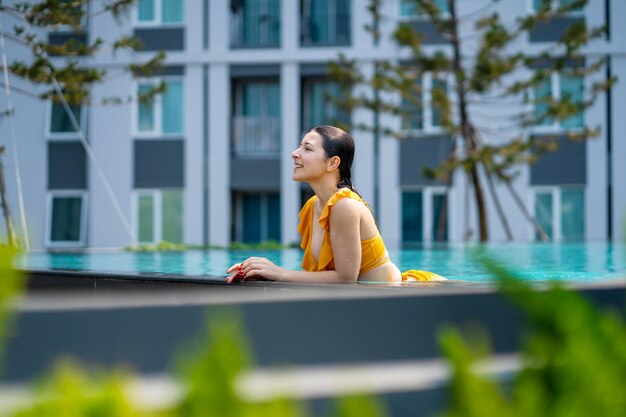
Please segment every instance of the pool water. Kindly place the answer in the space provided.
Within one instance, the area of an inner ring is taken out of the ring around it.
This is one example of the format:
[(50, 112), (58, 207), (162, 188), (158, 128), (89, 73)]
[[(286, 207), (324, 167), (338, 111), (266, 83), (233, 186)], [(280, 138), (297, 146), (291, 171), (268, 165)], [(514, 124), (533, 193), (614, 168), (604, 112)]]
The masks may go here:
[[(231, 251), (221, 250), (170, 252), (156, 252), (74, 253), (32, 253), (22, 257), (17, 266), (26, 269), (51, 269), (133, 273), (153, 273), (200, 276), (225, 276), (227, 267), (251, 256), (266, 257), (275, 263), (289, 269), (299, 269), (303, 253), (298, 249), (286, 249), (277, 251)], [(600, 242), (558, 244), (528, 243), (495, 244), (484, 246), (484, 253), (509, 267), (525, 280), (536, 281), (557, 280), (583, 282), (593, 282), (601, 280), (626, 278), (626, 245)], [(390, 251), (391, 258), (401, 270), (414, 269), (430, 270), (451, 279), (484, 282), (494, 280), (482, 266), (476, 257), (476, 249), (468, 246), (449, 246), (444, 248), (430, 248)]]

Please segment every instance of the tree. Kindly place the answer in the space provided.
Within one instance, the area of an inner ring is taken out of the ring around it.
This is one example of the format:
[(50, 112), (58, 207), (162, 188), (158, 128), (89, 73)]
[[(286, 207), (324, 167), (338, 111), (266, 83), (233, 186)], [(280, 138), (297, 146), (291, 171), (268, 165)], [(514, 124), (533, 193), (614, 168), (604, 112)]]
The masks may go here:
[[(142, 42), (134, 36), (121, 36), (106, 44), (100, 36), (92, 40), (86, 35), (86, 22), (98, 16), (110, 14), (119, 22), (127, 16), (135, 5), (136, 0), (113, 0), (93, 2), (89, 8), (89, 0), (45, 0), (38, 2), (19, 1), (9, 2), (0, 0), (0, 28), (4, 55), (5, 39), (30, 52), (30, 59), (25, 60), (17, 59), (3, 61), (4, 78), (0, 83), (9, 91), (53, 102), (62, 108), (74, 129), (80, 134), (81, 142), (92, 161), (96, 162), (87, 141), (82, 134), (74, 113), (76, 108), (82, 106), (117, 104), (130, 101), (133, 97), (92, 97), (91, 92), (93, 86), (119, 74), (110, 74), (93, 63), (93, 58), (105, 54), (114, 54), (120, 50), (137, 51), (142, 49)], [(148, 76), (160, 67), (166, 58), (164, 52), (158, 52), (142, 63), (131, 62), (121, 72), (132, 72), (136, 76)], [(148, 102), (166, 89), (162, 83), (140, 93), (136, 100)], [(9, 84), (8, 72), (28, 82), (26, 88), (18, 88)], [(11, 117), (15, 111), (9, 98), (7, 109), (0, 109), (2, 118)], [(115, 208), (121, 213), (117, 200), (111, 195)], [(15, 23), (9, 29), (3, 25), (8, 21)], [(105, 179), (101, 176), (108, 191), (112, 193)], [(12, 229), (7, 219), (7, 231)], [(125, 222), (126, 228), (132, 233), (129, 225)], [(21, 205), (21, 190), (18, 190)], [(27, 249), (29, 242), (25, 234)]]
[[(533, 223), (539, 235), (546, 239), (540, 226), (528, 212), (511, 184), (520, 167), (534, 162), (541, 154), (558, 149), (558, 142), (539, 140), (527, 132), (529, 127), (549, 123), (569, 124), (593, 104), (599, 95), (610, 88), (615, 79), (595, 80), (586, 91), (571, 91), (558, 97), (547, 94), (552, 72), (579, 80), (577, 86), (582, 87), (582, 79), (593, 75), (602, 69), (606, 59), (599, 58), (591, 62), (585, 57), (585, 49), (590, 42), (603, 36), (605, 27), (588, 28), (584, 20), (576, 21), (564, 30), (559, 40), (537, 53), (530, 54), (520, 49), (519, 41), (540, 25), (581, 9), (587, 4), (587, 0), (536, 0), (536, 11), (509, 24), (494, 10), (499, 2), (495, 0), (465, 15), (459, 15), (459, 0), (402, 0), (402, 7), (431, 23), (446, 43), (432, 52), (423, 47), (423, 37), (411, 22), (400, 22), (393, 33), (393, 40), (408, 57), (400, 62), (377, 61), (373, 77), (364, 76), (356, 62), (342, 55), (330, 65), (331, 74), (342, 86), (342, 95), (331, 100), (346, 111), (364, 107), (378, 114), (385, 113), (401, 117), (407, 125), (421, 122), (421, 104), (422, 89), (419, 82), (425, 73), (431, 74), (433, 82), (430, 90), (433, 111), (437, 111), (441, 127), (452, 138), (460, 138), (460, 150), (453, 146), (448, 155), (438, 167), (423, 169), (426, 176), (440, 179), (450, 186), (452, 175), (458, 170), (465, 172), (472, 186), (481, 241), (489, 240), (485, 191), (486, 184), (508, 237), (513, 238), (494, 186), (495, 180), (503, 183), (510, 192), (527, 219)], [(504, 140), (500, 131), (496, 141), (485, 141), (487, 127), (478, 123), (474, 111), (480, 104), (507, 99), (514, 99), (521, 105), (500, 129), (510, 131), (514, 125), (515, 133)], [(373, 126), (360, 124), (352, 128), (372, 131), (402, 139), (414, 134), (377, 124)], [(367, 28), (376, 41), (381, 37), (377, 24), (383, 18), (380, 13), (381, 0), (370, 0), (369, 8), (374, 24)], [(599, 135), (599, 128), (579, 127), (566, 131), (569, 140), (584, 140)], [(357, 85), (365, 85), (375, 91), (371, 96), (350, 94)], [(468, 22), (474, 22), (470, 33), (461, 32)], [(448, 84), (454, 92), (454, 100), (445, 88)]]

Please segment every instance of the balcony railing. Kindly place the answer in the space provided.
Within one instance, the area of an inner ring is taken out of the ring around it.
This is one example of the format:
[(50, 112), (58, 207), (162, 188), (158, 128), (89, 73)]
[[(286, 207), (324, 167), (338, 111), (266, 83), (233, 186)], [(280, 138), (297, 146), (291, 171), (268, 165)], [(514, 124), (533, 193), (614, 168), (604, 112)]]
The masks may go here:
[(279, 125), (280, 121), (278, 117), (234, 116), (233, 121), (233, 154), (239, 156), (274, 156), (279, 155), (280, 149), (280, 136)]

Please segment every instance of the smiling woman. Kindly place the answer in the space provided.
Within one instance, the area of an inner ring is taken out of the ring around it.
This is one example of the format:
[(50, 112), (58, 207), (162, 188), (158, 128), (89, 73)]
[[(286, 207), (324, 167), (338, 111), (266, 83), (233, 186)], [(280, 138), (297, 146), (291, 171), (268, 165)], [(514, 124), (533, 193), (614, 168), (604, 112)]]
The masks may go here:
[(356, 191), (351, 182), (351, 167), (355, 150), (353, 138), (346, 132), (334, 126), (317, 126), (306, 134), (299, 147), (291, 155), (294, 161), (293, 180), (301, 182), (307, 182), (316, 194), (306, 202), (299, 215), (300, 221), (298, 231), (302, 238), (301, 246), (304, 251), (302, 265), (303, 271), (285, 270), (265, 258), (252, 257), (230, 267), (227, 271), (231, 275), (226, 279), (229, 283), (249, 279), (303, 282), (328, 282), (385, 281), (393, 282), (446, 280), (439, 275), (425, 271), (413, 270), (402, 273), (391, 261), (369, 206)]

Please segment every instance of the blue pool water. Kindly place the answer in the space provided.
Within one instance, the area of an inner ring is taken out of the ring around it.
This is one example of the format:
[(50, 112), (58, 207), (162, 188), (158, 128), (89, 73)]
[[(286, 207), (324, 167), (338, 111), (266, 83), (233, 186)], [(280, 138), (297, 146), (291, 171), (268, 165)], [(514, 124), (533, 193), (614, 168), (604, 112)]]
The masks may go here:
[[(300, 270), (301, 251), (296, 248), (277, 251), (230, 251), (222, 250), (138, 253), (128, 252), (75, 254), (63, 253), (33, 253), (20, 259), (20, 267), (30, 269), (65, 269), (108, 272), (177, 274), (198, 276), (202, 275), (225, 276), (225, 271), (229, 266), (250, 256), (263, 256), (286, 268)], [(487, 245), (485, 251), (488, 255), (501, 262), (526, 280), (538, 281), (555, 280), (585, 282), (626, 278), (626, 245), (597, 242), (571, 244), (527, 244), (519, 243)], [(475, 249), (463, 246), (390, 251), (391, 258), (402, 270), (413, 269), (426, 269), (455, 280), (486, 282), (492, 279), (477, 260)]]

